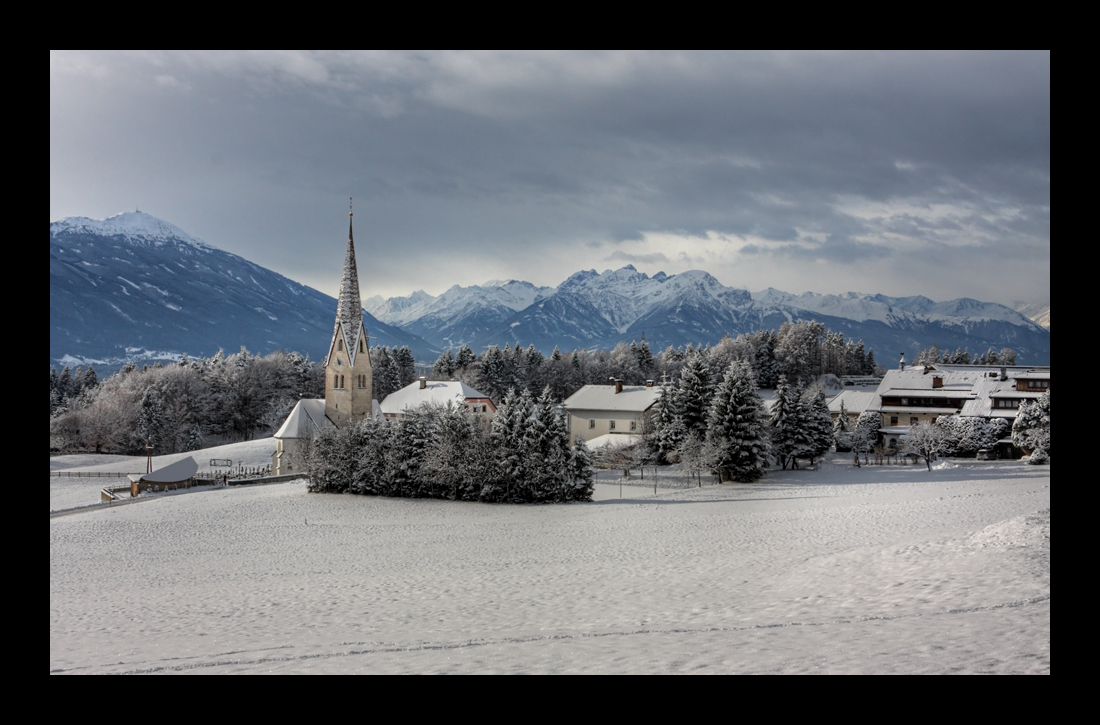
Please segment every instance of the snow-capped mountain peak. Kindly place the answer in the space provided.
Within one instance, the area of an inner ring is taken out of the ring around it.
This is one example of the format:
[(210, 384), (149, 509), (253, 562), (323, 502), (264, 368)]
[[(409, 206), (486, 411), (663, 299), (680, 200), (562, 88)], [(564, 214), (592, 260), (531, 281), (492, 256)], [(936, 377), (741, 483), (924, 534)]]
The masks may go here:
[(85, 217), (67, 217), (59, 221), (51, 222), (51, 235), (70, 234), (83, 234), (106, 237), (122, 237), (132, 242), (156, 245), (182, 242), (203, 250), (209, 250), (213, 248), (200, 239), (189, 234), (173, 224), (146, 213), (136, 211), (120, 213), (102, 220), (98, 220)]

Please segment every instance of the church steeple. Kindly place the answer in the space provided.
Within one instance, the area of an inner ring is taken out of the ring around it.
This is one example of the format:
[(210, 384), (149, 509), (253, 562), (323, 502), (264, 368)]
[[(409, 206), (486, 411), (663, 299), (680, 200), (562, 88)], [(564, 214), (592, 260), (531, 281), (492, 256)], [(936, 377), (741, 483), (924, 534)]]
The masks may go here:
[(334, 336), (343, 332), (344, 340), (350, 359), (354, 362), (358, 346), (359, 333), (362, 322), (362, 311), (356, 262), (352, 227), (353, 213), (349, 205), (349, 231), (338, 303)]
[(364, 326), (353, 238), (352, 213), (349, 208), (349, 231), (334, 329), (325, 365), (325, 415), (338, 427), (372, 415), (372, 375), (367, 334)]

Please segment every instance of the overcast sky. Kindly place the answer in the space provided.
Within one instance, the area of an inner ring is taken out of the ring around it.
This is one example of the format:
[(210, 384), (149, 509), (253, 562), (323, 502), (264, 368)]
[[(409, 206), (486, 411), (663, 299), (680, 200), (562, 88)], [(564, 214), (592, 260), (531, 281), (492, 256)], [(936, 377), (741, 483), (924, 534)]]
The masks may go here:
[(401, 295), (512, 277), (554, 286), (579, 269), (633, 266), (648, 273), (705, 269), (729, 286), (829, 293), (852, 291), (1049, 303), (1050, 288), (1050, 53), (775, 53), (60, 53), (50, 53), (50, 220), (72, 215), (100, 218), (139, 207), (209, 242), (333, 295), (338, 285), (346, 236), (348, 197), (353, 197), (362, 294)]

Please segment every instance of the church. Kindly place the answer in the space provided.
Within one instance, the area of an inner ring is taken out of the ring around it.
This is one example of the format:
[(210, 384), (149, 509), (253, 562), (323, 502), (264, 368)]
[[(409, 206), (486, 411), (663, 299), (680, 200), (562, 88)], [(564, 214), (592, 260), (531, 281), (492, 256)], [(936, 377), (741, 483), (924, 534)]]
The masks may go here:
[(302, 439), (311, 439), (327, 427), (339, 427), (371, 417), (378, 404), (372, 400), (372, 371), (369, 353), (369, 339), (364, 326), (355, 255), (352, 221), (353, 214), (349, 210), (349, 232), (333, 333), (324, 363), (325, 381), (325, 400), (299, 400), (275, 435), (276, 449), (272, 456), (272, 475), (281, 475), (302, 469), (293, 460)]

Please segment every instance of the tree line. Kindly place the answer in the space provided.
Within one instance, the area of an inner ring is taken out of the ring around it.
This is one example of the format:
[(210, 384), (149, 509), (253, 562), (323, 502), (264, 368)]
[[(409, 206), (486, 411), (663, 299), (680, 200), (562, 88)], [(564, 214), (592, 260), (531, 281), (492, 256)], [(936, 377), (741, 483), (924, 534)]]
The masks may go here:
[(327, 429), (300, 452), (309, 478), (309, 491), (402, 497), (509, 503), (541, 503), (591, 500), (594, 474), (591, 455), (580, 436), (571, 450), (567, 429), (548, 388), (536, 399), (527, 391), (506, 393), (490, 428), (484, 427), (465, 410), (451, 406), (443, 408), (423, 406), (392, 421), (370, 419), (339, 429)]
[(914, 361), (916, 365), (927, 365), (940, 363), (947, 364), (1002, 365), (1016, 366), (1016, 352), (1010, 348), (1003, 348), (998, 351), (990, 347), (985, 353), (971, 355), (968, 348), (958, 348), (953, 352), (949, 350), (942, 350), (934, 344), (928, 348), (919, 351)]
[(51, 450), (138, 454), (151, 442), (157, 454), (194, 450), (222, 443), (252, 439), (259, 433), (275, 431), (300, 397), (313, 398), (324, 396), (323, 369), (301, 354), (277, 352), (264, 356), (254, 355), (243, 348), (236, 354), (194, 359), (184, 356), (176, 363), (138, 367), (130, 362), (115, 374), (90, 386), (88, 371), (82, 376), (84, 384), (78, 391), (74, 382), (62, 388), (62, 380), (78, 378), (51, 368)]
[(432, 366), (431, 378), (444, 380), (456, 378), (499, 400), (509, 389), (539, 391), (549, 386), (556, 399), (563, 400), (585, 384), (607, 384), (609, 378), (616, 378), (629, 385), (643, 384), (647, 380), (675, 380), (686, 361), (700, 356), (712, 379), (720, 379), (733, 360), (748, 362), (760, 387), (773, 388), (782, 374), (793, 383), (808, 384), (823, 374), (846, 375), (870, 375), (883, 373), (871, 350), (867, 350), (862, 341), (847, 339), (840, 333), (827, 330), (821, 322), (786, 322), (777, 330), (764, 330), (725, 337), (715, 345), (671, 347), (654, 354), (645, 339), (620, 344), (610, 351), (579, 349), (564, 353), (558, 347), (547, 357), (533, 345), (507, 344), (502, 348), (492, 344), (478, 355), (467, 345), (443, 353)]

